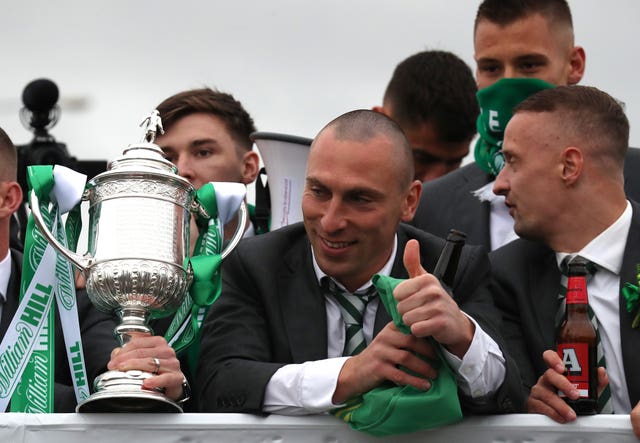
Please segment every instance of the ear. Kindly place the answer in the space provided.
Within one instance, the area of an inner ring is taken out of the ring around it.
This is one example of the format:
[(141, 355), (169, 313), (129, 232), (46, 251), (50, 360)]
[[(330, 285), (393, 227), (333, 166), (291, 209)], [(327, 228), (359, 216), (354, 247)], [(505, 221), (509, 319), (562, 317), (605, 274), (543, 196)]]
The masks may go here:
[(253, 149), (244, 153), (242, 157), (242, 182), (246, 185), (251, 183), (255, 181), (257, 176), (259, 172), (259, 158), (258, 154)]
[(580, 82), (584, 74), (586, 63), (586, 56), (585, 52), (583, 48), (579, 46), (575, 46), (571, 51), (569, 64), (569, 72), (567, 80), (568, 85), (574, 85)]
[(375, 106), (371, 109), (375, 112), (381, 113), (382, 114), (390, 118), (391, 118), (390, 113), (384, 106)]
[(584, 157), (582, 151), (576, 147), (566, 147), (562, 153), (562, 178), (565, 184), (569, 186), (575, 184), (581, 175), (584, 162)]
[(415, 214), (420, 198), (422, 191), (422, 183), (418, 180), (414, 180), (411, 184), (407, 192), (406, 192), (403, 204), (401, 216), (401, 221), (406, 222), (410, 222), (413, 218)]
[(22, 203), (22, 191), (20, 186), (17, 182), (9, 181), (0, 182), (0, 218), (6, 218), (12, 215), (19, 207)]

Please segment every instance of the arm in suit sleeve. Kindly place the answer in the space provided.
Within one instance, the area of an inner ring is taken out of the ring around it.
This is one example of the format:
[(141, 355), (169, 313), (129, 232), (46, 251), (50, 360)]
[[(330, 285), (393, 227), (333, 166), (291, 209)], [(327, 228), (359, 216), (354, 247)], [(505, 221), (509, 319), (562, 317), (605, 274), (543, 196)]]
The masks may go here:
[[(492, 276), (490, 284), (490, 291), (502, 318), (500, 331), (507, 350), (517, 364), (525, 397), (528, 397), (531, 388), (547, 368), (542, 359), (543, 351), (554, 347), (554, 331), (553, 320), (557, 308), (554, 303), (551, 307), (548, 327), (538, 324), (535, 312), (548, 310), (545, 305), (550, 302), (543, 297), (541, 292), (535, 300), (531, 295), (534, 290), (531, 285), (543, 285), (540, 280), (547, 280), (546, 275), (538, 274), (534, 283), (525, 271), (530, 268), (533, 262), (540, 263), (547, 259), (554, 260), (538, 253), (532, 256), (526, 248), (531, 249), (531, 245), (523, 240), (518, 240), (490, 253)], [(559, 283), (559, 274), (550, 276), (554, 289)], [(554, 301), (558, 297), (554, 295)]]
[(200, 410), (204, 412), (261, 412), (265, 388), (272, 375), (284, 364), (276, 363), (268, 363), (273, 360), (269, 329), (272, 325), (268, 324), (266, 312), (253, 276), (248, 274), (237, 250), (228, 256), (223, 265), (223, 291), (220, 297), (213, 305), (203, 325), (199, 360), (196, 379), (198, 387), (201, 391), (200, 400)]
[(520, 376), (516, 362), (511, 356), (501, 334), (501, 317), (495, 306), (489, 289), (490, 273), (490, 267), (484, 247), (466, 246), (463, 252), (453, 288), (454, 297), (461, 309), (478, 323), (484, 332), (488, 334), (498, 345), (504, 357), (506, 369), (505, 379), (495, 395), (486, 402), (482, 403), (473, 402), (462, 396), (463, 405), (467, 411), (478, 413), (507, 413), (524, 411), (525, 396), (520, 381)]

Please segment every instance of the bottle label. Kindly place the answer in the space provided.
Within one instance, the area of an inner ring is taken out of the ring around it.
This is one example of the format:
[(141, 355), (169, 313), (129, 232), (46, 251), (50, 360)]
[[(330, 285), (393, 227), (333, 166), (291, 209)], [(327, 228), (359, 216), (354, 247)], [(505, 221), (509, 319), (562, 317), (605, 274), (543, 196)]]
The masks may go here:
[[(589, 343), (561, 343), (557, 345), (557, 351), (564, 364), (567, 371), (567, 378), (579, 392), (580, 398), (589, 398)], [(558, 391), (559, 397), (567, 397), (562, 391)]]
[(586, 279), (583, 277), (569, 277), (567, 285), (566, 304), (588, 304), (588, 300), (586, 283)]

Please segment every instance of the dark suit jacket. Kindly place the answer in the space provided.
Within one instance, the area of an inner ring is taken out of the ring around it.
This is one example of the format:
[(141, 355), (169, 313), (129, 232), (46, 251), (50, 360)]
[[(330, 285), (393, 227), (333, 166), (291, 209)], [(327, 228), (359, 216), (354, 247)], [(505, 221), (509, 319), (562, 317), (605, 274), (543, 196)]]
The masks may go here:
[[(472, 163), (432, 181), (424, 183), (420, 202), (413, 220), (411, 224), (420, 229), (441, 237), (445, 237), (451, 228), (457, 229), (467, 234), (467, 243), (481, 245), (491, 250), (490, 227), (490, 203), (482, 202), (473, 195), (474, 191), (492, 181), (494, 177), (481, 170), (476, 164)], [(634, 148), (629, 148), (626, 156), (624, 172), (625, 180), (625, 190), (628, 197), (633, 200), (640, 201), (640, 178), (637, 172), (640, 168), (640, 149)]]
[[(554, 252), (541, 243), (518, 239), (490, 253), (493, 276), (491, 287), (496, 305), (503, 313), (503, 335), (508, 351), (517, 362), (525, 389), (530, 389), (547, 368), (542, 358), (544, 350), (555, 349), (555, 318), (558, 307), (558, 295), (560, 276)], [(637, 347), (640, 342), (640, 328), (636, 329), (631, 328), (632, 315), (627, 312), (624, 298), (619, 292), (620, 326), (623, 360), (626, 379), (632, 406), (640, 400), (640, 354)], [(633, 217), (628, 239), (625, 249), (620, 278), (621, 286), (626, 282), (637, 284), (637, 266), (640, 262), (640, 206), (632, 202), (633, 210)]]
[[(281, 367), (287, 364), (327, 359), (327, 330), (325, 300), (313, 270), (311, 250), (303, 225), (298, 223), (264, 235), (243, 240), (223, 264), (223, 287), (221, 296), (213, 305), (203, 325), (200, 358), (197, 373), (197, 385), (201, 392), (200, 410), (206, 412), (261, 412), (265, 387), (274, 373)], [(484, 291), (489, 271), (484, 248), (464, 248), (453, 288), (456, 300), (500, 345), (501, 341), (497, 333), (498, 318), (489, 293)], [(398, 255), (393, 266), (392, 277), (407, 278), (402, 261), (402, 252), (409, 238), (416, 238), (420, 241), (423, 266), (428, 270), (433, 270), (444, 240), (402, 224), (398, 231)], [(508, 358), (507, 377), (495, 400), (481, 412), (501, 411), (506, 412), (519, 411), (523, 406), (519, 377), (512, 360)], [(376, 315), (374, 334), (378, 333), (391, 319), (381, 304)]]
[[(111, 317), (97, 311), (90, 302), (85, 291), (77, 290), (77, 296), (78, 314), (88, 380), (93, 393), (93, 381), (96, 376), (105, 371), (111, 352), (118, 344), (114, 337), (115, 322)], [(64, 343), (63, 334), (59, 317), (56, 315), (55, 334), (55, 371), (54, 412), (74, 412), (77, 403), (74, 391)], [(0, 322), (0, 341), (4, 336), (19, 305), (19, 293), (22, 262), (22, 253), (11, 249), (12, 263), (12, 269), (7, 294), (7, 300), (2, 309), (2, 316)]]

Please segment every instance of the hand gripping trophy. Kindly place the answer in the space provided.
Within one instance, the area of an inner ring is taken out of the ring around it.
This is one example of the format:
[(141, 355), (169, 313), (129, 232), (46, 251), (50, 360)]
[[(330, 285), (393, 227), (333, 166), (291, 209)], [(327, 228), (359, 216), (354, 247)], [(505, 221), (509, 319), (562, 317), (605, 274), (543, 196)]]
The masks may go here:
[[(88, 252), (83, 256), (69, 250), (56, 239), (44, 223), (36, 193), (31, 193), (30, 202), (36, 224), (49, 243), (84, 273), (88, 296), (97, 309), (109, 313), (116, 313), (120, 321), (114, 332), (121, 344), (125, 344), (133, 333), (153, 333), (147, 323), (152, 316), (166, 316), (188, 305), (187, 294), (194, 275), (189, 255), (189, 225), (191, 213), (196, 213), (200, 219), (214, 218), (217, 214), (208, 214), (189, 181), (179, 176), (174, 165), (165, 159), (159, 147), (154, 144), (156, 134), (164, 132), (158, 112), (154, 112), (141, 123), (145, 130), (142, 142), (127, 147), (121, 156), (111, 162), (107, 171), (98, 175), (88, 182), (83, 197), (89, 204)], [(123, 412), (130, 411), (153, 412), (182, 412), (181, 407), (162, 393), (141, 388), (142, 382), (153, 374), (138, 370), (126, 372), (109, 371), (97, 377), (94, 383), (96, 392), (80, 403), (77, 412)], [(247, 208), (240, 197), (239, 201), (240, 221), (232, 239), (217, 259), (223, 260), (243, 236), (247, 220)]]

